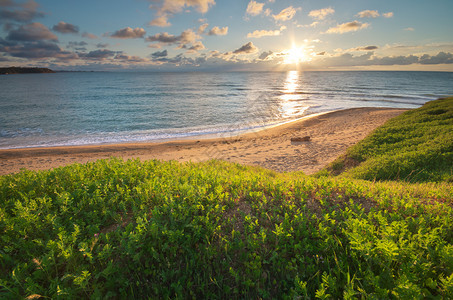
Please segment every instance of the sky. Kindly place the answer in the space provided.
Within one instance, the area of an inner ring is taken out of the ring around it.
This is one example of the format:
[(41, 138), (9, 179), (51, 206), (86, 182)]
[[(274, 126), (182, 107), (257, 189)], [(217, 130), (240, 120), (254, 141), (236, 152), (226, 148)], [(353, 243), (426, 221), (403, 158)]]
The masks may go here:
[(453, 0), (300, 0), (296, 1), (276, 0), (87, 0), (70, 1), (40, 0), (0, 0), (0, 67), (17, 66), (48, 67), (57, 70), (86, 70), (199, 71), (267, 71), (302, 70), (396, 70), (453, 71)]

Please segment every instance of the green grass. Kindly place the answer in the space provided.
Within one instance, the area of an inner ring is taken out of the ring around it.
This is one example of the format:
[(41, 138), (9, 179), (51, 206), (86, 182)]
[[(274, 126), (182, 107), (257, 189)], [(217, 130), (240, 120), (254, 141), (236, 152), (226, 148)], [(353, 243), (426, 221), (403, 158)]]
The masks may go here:
[(331, 166), (332, 174), (347, 170), (340, 176), (329, 178), (327, 170), (311, 177), (298, 172), (280, 174), (264, 169), (217, 161), (196, 164), (186, 163), (111, 159), (37, 172), (23, 170), (17, 174), (0, 177), (0, 299), (60, 298), (65, 299), (219, 298), (354, 299), (358, 298), (383, 299), (453, 299), (453, 225), (452, 134), (453, 98), (434, 101), (387, 122)]
[(299, 173), (279, 174), (263, 169), (216, 161), (197, 164), (153, 161), (124, 161), (113, 159), (83, 165), (78, 164), (43, 172), (22, 171), (18, 174), (0, 177), (0, 298), (9, 299), (43, 297), (71, 299), (90, 298), (273, 298), (407, 298), (453, 297), (453, 195), (451, 182), (413, 184), (397, 182), (377, 183), (345, 178), (309, 177)]
[(370, 180), (402, 180), (412, 182), (424, 182), (431, 181), (435, 182), (446, 181), (453, 182), (453, 97), (429, 102), (419, 109), (411, 110), (389, 121), (356, 145), (347, 150), (346, 155), (333, 162), (328, 169), (335, 174), (342, 173), (342, 176)]

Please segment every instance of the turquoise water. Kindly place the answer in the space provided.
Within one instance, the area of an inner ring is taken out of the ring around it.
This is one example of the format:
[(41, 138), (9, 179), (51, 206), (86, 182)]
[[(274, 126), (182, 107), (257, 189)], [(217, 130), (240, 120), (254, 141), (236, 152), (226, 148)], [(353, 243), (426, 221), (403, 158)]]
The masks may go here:
[(290, 121), (310, 114), (355, 107), (383, 107), (416, 108), (428, 101), (453, 94), (453, 73), (430, 72), (292, 72), (187, 73), (117, 73), (113, 72), (34, 74), (0, 76), (0, 148), (10, 148), (154, 141), (209, 135), (224, 136)]

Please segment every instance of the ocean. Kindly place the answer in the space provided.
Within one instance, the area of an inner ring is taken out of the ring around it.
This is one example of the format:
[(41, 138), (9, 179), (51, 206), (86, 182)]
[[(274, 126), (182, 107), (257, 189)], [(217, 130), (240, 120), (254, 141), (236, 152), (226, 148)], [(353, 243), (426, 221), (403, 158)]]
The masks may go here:
[(0, 76), (0, 149), (17, 148), (160, 141), (185, 138), (224, 137), (280, 124), (313, 114), (356, 107), (418, 108), (428, 101), (453, 94), (453, 73), (437, 72), (389, 72), (367, 71), (341, 72), (289, 72), (178, 73), (88, 72), (64, 72), (52, 74), (25, 74)]

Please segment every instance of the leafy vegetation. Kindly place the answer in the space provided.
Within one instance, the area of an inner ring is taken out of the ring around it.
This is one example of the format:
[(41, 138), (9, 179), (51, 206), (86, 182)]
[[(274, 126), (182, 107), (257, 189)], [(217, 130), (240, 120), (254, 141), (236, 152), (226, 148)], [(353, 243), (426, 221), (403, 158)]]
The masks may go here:
[[(337, 173), (353, 166), (338, 177), (327, 177), (327, 170), (312, 178), (299, 172), (280, 174), (264, 169), (217, 161), (196, 164), (186, 163), (111, 159), (37, 172), (24, 170), (17, 174), (0, 177), (0, 299), (29, 298), (99, 299), (136, 298), (369, 298), (376, 299), (453, 298), (453, 228), (452, 137), (453, 98), (432, 101), (418, 110), (410, 111), (388, 122), (331, 165), (332, 172)], [(401, 179), (401, 181), (365, 181), (356, 178), (378, 180)]]
[(23, 171), (17, 174), (0, 177), (0, 298), (36, 298), (43, 297), (72, 299), (85, 298), (313, 298), (408, 298), (453, 297), (453, 191), (451, 183), (431, 183), (371, 182), (345, 178), (309, 177), (299, 173), (279, 174), (263, 169), (216, 161), (201, 164), (111, 159), (83, 165), (79, 164), (42, 172)]
[(335, 174), (343, 172), (344, 176), (369, 180), (402, 180), (412, 182), (423, 182), (432, 181), (436, 182), (447, 181), (453, 182), (453, 97), (429, 102), (419, 109), (409, 111), (389, 121), (356, 145), (347, 150), (346, 155), (333, 162), (328, 169)]

